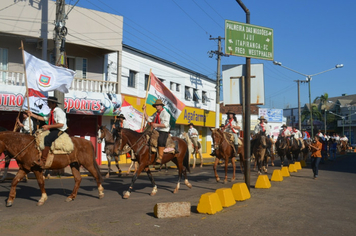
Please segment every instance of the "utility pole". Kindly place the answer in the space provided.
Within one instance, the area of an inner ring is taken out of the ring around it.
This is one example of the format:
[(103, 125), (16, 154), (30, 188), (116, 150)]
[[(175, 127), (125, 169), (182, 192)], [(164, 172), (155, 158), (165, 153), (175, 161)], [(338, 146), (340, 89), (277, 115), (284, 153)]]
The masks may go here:
[(47, 61), (47, 48), (48, 30), (48, 0), (42, 0), (41, 23), (41, 29), (42, 47), (42, 60)]
[(215, 128), (217, 128), (219, 127), (220, 109), (220, 80), (221, 56), (229, 56), (222, 52), (221, 44), (221, 40), (226, 38), (224, 38), (219, 36), (218, 38), (214, 38), (210, 37), (210, 40), (218, 40), (218, 50), (216, 51), (211, 51), (207, 53), (209, 53), (209, 57), (212, 57), (213, 53), (217, 55), (217, 69), (216, 88), (216, 117)]
[(294, 80), (294, 82), (297, 82), (298, 86), (298, 129), (301, 130), (301, 113), (300, 98), (300, 82), (302, 81), (298, 80)]
[[(65, 58), (64, 59), (65, 43), (65, 37), (67, 34), (67, 29), (65, 26), (65, 21), (67, 17), (65, 13), (65, 0), (56, 0), (56, 17), (54, 33), (55, 51), (55, 65), (59, 66), (59, 65), (63, 66), (66, 65)], [(64, 109), (64, 93), (55, 90), (53, 95), (57, 98), (61, 108)]]

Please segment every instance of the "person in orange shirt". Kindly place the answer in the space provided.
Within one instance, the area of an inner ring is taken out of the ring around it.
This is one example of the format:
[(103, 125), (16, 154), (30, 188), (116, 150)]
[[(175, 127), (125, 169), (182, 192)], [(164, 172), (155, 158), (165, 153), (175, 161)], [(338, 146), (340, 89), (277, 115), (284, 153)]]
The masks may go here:
[(321, 157), (322, 143), (318, 140), (321, 138), (317, 135), (315, 135), (313, 143), (310, 146), (310, 148), (312, 152), (311, 156), (312, 160), (311, 165), (314, 175), (314, 179), (317, 179), (318, 175), (318, 167), (321, 160), (322, 155)]

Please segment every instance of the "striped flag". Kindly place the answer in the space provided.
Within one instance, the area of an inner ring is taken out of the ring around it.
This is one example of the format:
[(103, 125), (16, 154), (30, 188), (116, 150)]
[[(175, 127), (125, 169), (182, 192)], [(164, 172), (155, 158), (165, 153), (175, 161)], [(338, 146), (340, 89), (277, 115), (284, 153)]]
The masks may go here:
[(128, 122), (129, 126), (130, 129), (139, 132), (141, 131), (141, 122), (143, 114), (132, 106), (132, 105), (125, 100), (124, 100), (120, 109), (121, 113), (122, 114), (124, 115), (127, 122)]
[(178, 99), (157, 77), (151, 72), (150, 87), (147, 98), (146, 103), (151, 105), (154, 104), (157, 99), (161, 99), (164, 104), (165, 104), (164, 108), (168, 111), (171, 116), (170, 124), (172, 128), (173, 127), (175, 126), (176, 121), (180, 115), (185, 106), (185, 104)]

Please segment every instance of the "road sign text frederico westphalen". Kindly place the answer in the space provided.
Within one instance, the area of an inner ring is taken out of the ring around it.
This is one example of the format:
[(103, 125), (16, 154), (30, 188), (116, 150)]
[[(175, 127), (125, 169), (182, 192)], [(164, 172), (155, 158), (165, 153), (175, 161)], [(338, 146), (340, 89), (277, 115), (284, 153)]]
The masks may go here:
[(232, 21), (228, 20), (225, 20), (225, 53), (230, 55), (255, 58), (267, 60), (273, 60), (273, 29), (259, 26)]

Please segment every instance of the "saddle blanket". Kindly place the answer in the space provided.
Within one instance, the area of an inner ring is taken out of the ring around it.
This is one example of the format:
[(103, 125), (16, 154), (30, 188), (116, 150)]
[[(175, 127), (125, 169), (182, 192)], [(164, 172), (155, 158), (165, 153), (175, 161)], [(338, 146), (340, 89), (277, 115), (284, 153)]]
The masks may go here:
[[(64, 132), (52, 143), (51, 150), (53, 154), (67, 154), (71, 153), (74, 149), (74, 145), (71, 138), (70, 138), (68, 134)], [(39, 149), (42, 150), (44, 149), (44, 137), (48, 135), (50, 131), (44, 131), (40, 129), (36, 131), (36, 136), (35, 134), (36, 140), (36, 144)]]

